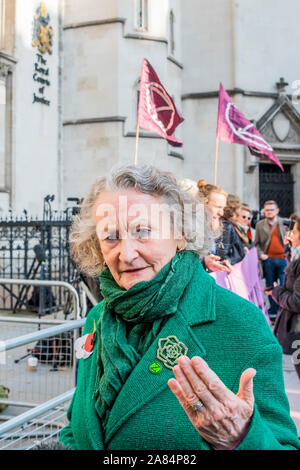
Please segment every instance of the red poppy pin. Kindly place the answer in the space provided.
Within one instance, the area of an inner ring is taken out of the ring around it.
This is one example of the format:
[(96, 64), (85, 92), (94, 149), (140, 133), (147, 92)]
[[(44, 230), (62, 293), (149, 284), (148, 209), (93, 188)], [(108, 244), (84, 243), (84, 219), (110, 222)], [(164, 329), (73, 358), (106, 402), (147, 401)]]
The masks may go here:
[(88, 358), (91, 355), (93, 351), (94, 345), (94, 337), (96, 329), (95, 319), (94, 321), (94, 328), (92, 333), (89, 333), (81, 337), (76, 340), (74, 346), (77, 360), (78, 359), (82, 358), (84, 359)]

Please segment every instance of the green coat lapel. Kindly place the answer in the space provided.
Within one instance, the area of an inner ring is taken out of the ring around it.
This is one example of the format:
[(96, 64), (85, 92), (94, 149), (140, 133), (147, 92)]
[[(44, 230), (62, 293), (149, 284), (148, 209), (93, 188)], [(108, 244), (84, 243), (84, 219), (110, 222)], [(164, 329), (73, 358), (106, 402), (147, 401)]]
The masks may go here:
[(210, 276), (206, 274), (201, 266), (200, 273), (194, 280), (184, 295), (178, 311), (168, 320), (151, 346), (132, 372), (120, 392), (115, 402), (108, 419), (105, 446), (111, 440), (114, 435), (122, 425), (126, 421), (138, 410), (149, 402), (165, 389), (168, 388), (168, 380), (175, 377), (172, 370), (168, 368), (160, 361), (159, 362), (162, 366), (162, 370), (157, 374), (151, 373), (149, 368), (152, 362), (158, 361), (157, 357), (158, 343), (159, 339), (171, 336), (176, 336), (178, 340), (184, 344), (188, 350), (186, 355), (190, 358), (196, 355), (205, 358), (206, 352), (202, 344), (198, 341), (193, 332), (191, 326), (197, 324), (215, 320), (215, 307), (214, 292), (215, 282)]

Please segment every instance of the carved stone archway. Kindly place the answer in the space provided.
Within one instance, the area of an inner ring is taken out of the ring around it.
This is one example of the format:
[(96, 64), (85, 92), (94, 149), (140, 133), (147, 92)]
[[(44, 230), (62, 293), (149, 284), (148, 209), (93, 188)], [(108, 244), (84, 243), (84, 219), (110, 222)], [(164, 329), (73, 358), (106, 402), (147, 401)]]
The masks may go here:
[[(283, 174), (272, 165), (253, 156), (247, 151), (246, 165), (248, 172), (252, 172), (255, 167), (260, 166), (260, 190), (260, 206), (263, 198), (267, 197), (266, 188), (261, 186), (269, 179), (270, 194), (274, 195), (269, 199), (275, 199), (282, 200), (282, 190), (287, 196), (287, 200), (293, 201), (297, 202), (300, 191), (300, 183), (297, 177), (300, 170), (300, 114), (293, 103), (294, 99), (285, 93), (285, 87), (287, 84), (282, 77), (277, 84), (278, 92), (278, 97), (274, 103), (254, 125), (273, 148), (275, 153), (285, 168), (285, 174)], [(287, 206), (284, 210), (284, 216), (289, 215)], [(293, 202), (291, 202), (290, 213), (294, 211)], [(270, 165), (269, 171), (270, 175), (268, 177), (268, 165)], [(286, 207), (289, 203), (286, 201)]]

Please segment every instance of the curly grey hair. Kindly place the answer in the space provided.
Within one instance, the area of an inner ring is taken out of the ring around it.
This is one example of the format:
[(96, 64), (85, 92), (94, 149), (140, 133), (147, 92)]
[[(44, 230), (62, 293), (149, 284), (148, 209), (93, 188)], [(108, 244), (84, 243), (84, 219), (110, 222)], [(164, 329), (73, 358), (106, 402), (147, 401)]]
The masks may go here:
[[(97, 179), (84, 199), (79, 214), (75, 219), (71, 227), (70, 236), (71, 255), (81, 272), (93, 276), (97, 275), (104, 269), (104, 262), (96, 230), (96, 223), (94, 215), (95, 202), (102, 191), (117, 192), (128, 189), (132, 189), (142, 193), (157, 196), (166, 204), (170, 211), (170, 217), (172, 228), (182, 231), (182, 237), (186, 240), (187, 244), (185, 249), (193, 251), (201, 258), (207, 255), (210, 241), (204, 214), (204, 202), (199, 197), (195, 198), (190, 192), (184, 190), (171, 172), (162, 171), (152, 166), (139, 167), (128, 165), (112, 170), (108, 176)], [(176, 226), (179, 221), (180, 227)]]

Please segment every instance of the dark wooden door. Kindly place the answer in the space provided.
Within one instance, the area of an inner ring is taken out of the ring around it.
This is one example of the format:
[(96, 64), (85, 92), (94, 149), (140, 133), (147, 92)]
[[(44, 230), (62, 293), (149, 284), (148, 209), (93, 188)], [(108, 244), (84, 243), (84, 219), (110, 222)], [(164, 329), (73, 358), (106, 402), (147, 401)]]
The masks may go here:
[(263, 208), (264, 202), (268, 200), (275, 200), (280, 208), (280, 217), (289, 217), (294, 211), (294, 195), (293, 184), (294, 186), (293, 176), (291, 172), (291, 165), (283, 165), (284, 169), (283, 173), (277, 165), (265, 164), (259, 164), (259, 198), (260, 208)]

